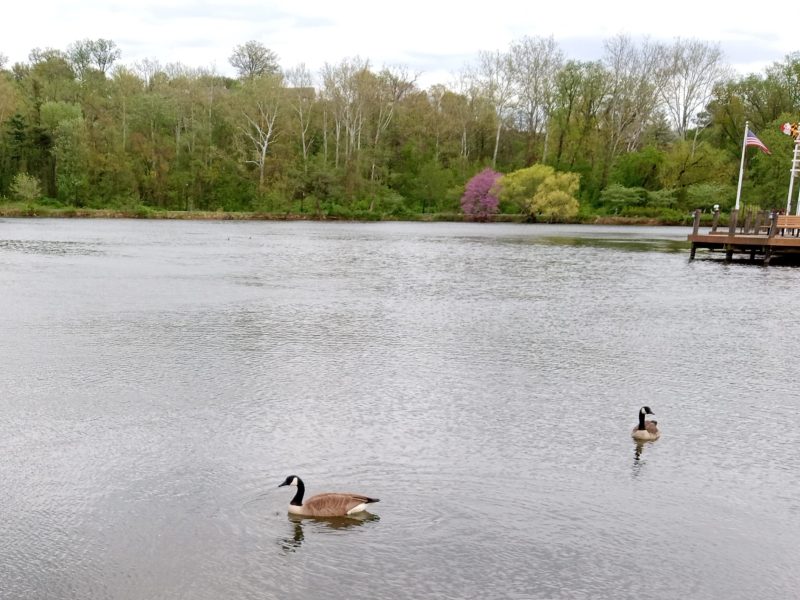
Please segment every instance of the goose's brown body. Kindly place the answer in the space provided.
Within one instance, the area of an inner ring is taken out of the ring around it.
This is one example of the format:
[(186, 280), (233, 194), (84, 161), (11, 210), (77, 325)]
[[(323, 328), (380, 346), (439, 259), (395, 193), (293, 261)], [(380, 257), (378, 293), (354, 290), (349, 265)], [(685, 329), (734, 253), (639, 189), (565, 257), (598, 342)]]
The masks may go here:
[(365, 504), (377, 502), (379, 500), (358, 494), (344, 493), (322, 493), (314, 496), (308, 499), (300, 506), (289, 505), (289, 512), (297, 515), (323, 517), (330, 517), (343, 516), (366, 510)]
[(660, 437), (660, 431), (658, 430), (657, 423), (652, 421), (647, 421), (645, 424), (645, 429), (641, 430), (636, 426), (632, 431), (632, 437), (637, 440), (646, 441), (654, 441)]

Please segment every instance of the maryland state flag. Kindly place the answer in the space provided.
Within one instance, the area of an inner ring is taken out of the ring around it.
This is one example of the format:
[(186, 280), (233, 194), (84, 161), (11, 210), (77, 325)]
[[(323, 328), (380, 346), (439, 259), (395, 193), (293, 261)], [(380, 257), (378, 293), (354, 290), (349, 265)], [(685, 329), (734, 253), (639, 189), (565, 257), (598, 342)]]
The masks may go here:
[(797, 138), (800, 133), (800, 125), (797, 123), (784, 123), (781, 127), (781, 132), (792, 137)]

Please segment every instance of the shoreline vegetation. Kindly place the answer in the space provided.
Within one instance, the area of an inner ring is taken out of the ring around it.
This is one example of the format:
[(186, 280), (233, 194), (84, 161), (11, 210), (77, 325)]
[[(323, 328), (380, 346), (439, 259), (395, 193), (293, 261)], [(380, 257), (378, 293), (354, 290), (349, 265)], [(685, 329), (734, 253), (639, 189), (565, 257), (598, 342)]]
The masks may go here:
[[(800, 52), (748, 76), (733, 76), (717, 43), (701, 40), (639, 41), (621, 34), (605, 40), (603, 56), (589, 62), (570, 58), (553, 38), (522, 36), (503, 50), (479, 51), (477, 63), (466, 65), (452, 85), (420, 86), (415, 75), (402, 65), (377, 68), (367, 58), (351, 57), (328, 63), (314, 73), (304, 65), (281, 65), (274, 52), (255, 39), (237, 46), (228, 60), (238, 73), (232, 78), (214, 70), (148, 60), (127, 64), (113, 39), (77, 40), (63, 49), (33, 48), (26, 62), (10, 63), (0, 47), (0, 216), (38, 217), (396, 221), (468, 221), (672, 225), (691, 225), (694, 210), (703, 210), (701, 224), (710, 223), (715, 205), (725, 214), (740, 203), (751, 210), (771, 210), (785, 205), (786, 172), (795, 142)], [(744, 129), (752, 133), (770, 152), (741, 145)]]
[[(525, 214), (496, 214), (486, 219), (476, 219), (462, 213), (428, 213), (406, 214), (401, 216), (364, 212), (345, 216), (320, 213), (229, 211), (177, 210), (160, 210), (145, 206), (116, 209), (108, 208), (58, 207), (36, 204), (8, 203), (0, 206), (0, 218), (52, 218), (186, 220), (315, 221), (396, 222), (404, 221), (415, 222), (470, 222), (507, 223), (548, 223), (547, 221), (535, 221)], [(640, 216), (600, 215), (582, 214), (567, 220), (549, 221), (549, 223), (575, 224), (659, 226), (687, 226), (691, 224), (691, 214), (678, 221)]]

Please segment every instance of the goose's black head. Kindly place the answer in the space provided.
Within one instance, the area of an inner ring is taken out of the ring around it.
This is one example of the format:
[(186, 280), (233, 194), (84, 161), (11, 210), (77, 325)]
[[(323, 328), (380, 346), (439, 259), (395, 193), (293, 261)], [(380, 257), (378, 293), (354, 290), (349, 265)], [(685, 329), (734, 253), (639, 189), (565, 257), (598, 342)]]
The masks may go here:
[(301, 484), (301, 480), (295, 475), (290, 475), (286, 477), (283, 483), (282, 483), (277, 487), (290, 486), (298, 486)]
[(652, 415), (654, 414), (650, 408), (651, 407), (645, 406), (643, 406), (640, 411), (642, 415), (648, 414)]

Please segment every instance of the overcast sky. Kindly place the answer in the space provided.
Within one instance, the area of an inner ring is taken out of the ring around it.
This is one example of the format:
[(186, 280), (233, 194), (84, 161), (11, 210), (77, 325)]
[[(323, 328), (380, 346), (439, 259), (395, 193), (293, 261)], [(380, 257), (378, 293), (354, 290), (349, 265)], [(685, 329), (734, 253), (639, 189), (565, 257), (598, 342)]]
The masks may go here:
[(796, 20), (797, 7), (788, 0), (778, 0), (767, 4), (747, 3), (749, 14), (744, 14), (736, 1), (725, 6), (696, 0), (674, 0), (658, 3), (644, 3), (640, 0), (568, 1), (493, 0), (487, 3), (447, 2), (440, 0), (405, 0), (398, 2), (351, 0), (304, 0), (278, 3), (267, 0), (231, 0), (224, 2), (197, 0), (13, 0), (3, 5), (0, 52), (13, 62), (26, 62), (32, 48), (66, 49), (75, 40), (103, 38), (113, 40), (122, 52), (121, 62), (130, 65), (147, 57), (163, 63), (179, 62), (191, 67), (213, 68), (221, 74), (235, 74), (227, 59), (235, 46), (255, 39), (276, 52), (282, 67), (289, 68), (303, 62), (315, 73), (325, 62), (334, 63), (357, 56), (369, 60), (374, 67), (405, 65), (411, 73), (421, 73), (418, 82), (423, 88), (436, 83), (449, 84), (454, 75), (474, 60), (478, 50), (507, 50), (511, 42), (524, 36), (554, 37), (569, 59), (592, 60), (602, 58), (603, 41), (621, 33), (640, 39), (671, 41), (679, 37), (719, 43), (729, 64), (742, 74), (763, 72), (764, 67), (800, 49)]

